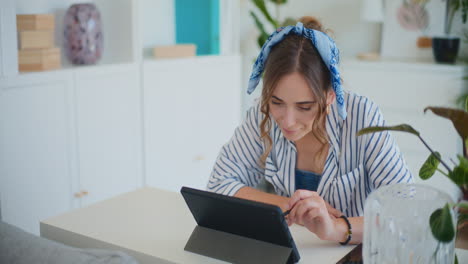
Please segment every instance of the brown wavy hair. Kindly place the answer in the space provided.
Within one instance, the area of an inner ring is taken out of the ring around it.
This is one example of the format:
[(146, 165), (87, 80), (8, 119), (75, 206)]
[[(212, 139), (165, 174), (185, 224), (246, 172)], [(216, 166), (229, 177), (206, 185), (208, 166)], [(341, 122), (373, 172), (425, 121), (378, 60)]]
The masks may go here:
[[(269, 104), (274, 91), (279, 80), (286, 75), (296, 72), (300, 73), (304, 77), (317, 100), (319, 107), (318, 115), (312, 126), (312, 134), (323, 144), (322, 151), (327, 141), (327, 134), (324, 128), (320, 124), (324, 123), (326, 116), (326, 106), (327, 93), (331, 88), (331, 78), (330, 73), (317, 50), (308, 38), (292, 34), (286, 37), (272, 48), (265, 64), (265, 69), (263, 79), (263, 88), (261, 96), (261, 103), (260, 110), (265, 115), (260, 125), (261, 138), (265, 145), (265, 150), (260, 159), (261, 165), (265, 164), (266, 159), (272, 148), (272, 140), (269, 134), (272, 127)], [(303, 23), (304, 27), (324, 32), (326, 32), (319, 21), (315, 17), (306, 16), (298, 20)]]

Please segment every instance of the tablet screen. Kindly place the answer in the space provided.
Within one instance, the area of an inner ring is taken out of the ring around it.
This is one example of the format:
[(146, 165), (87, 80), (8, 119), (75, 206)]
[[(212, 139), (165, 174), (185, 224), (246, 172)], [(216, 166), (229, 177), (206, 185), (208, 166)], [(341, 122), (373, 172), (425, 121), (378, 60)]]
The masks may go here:
[(282, 211), (279, 207), (272, 205), (253, 201), (190, 188), (186, 187), (182, 187), (181, 192), (188, 206), (198, 225), (204, 227), (263, 241), (291, 248), (293, 249), (293, 257), (295, 263), (300, 258)]

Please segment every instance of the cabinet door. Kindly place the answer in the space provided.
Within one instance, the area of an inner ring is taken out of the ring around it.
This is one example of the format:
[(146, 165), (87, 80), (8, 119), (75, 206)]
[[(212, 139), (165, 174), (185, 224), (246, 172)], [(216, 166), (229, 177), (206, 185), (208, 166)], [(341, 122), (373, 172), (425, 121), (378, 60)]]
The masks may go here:
[(177, 191), (183, 186), (189, 186), (204, 189), (216, 157), (222, 145), (228, 140), (239, 120), (240, 106), (239, 76), (240, 68), (240, 59), (236, 56), (206, 57), (176, 60), (172, 61), (146, 61), (144, 65), (145, 123), (145, 148), (147, 184), (151, 186)]
[(179, 191), (182, 185), (191, 185), (197, 176), (196, 163), (200, 157), (195, 157), (198, 135), (196, 119), (197, 112), (196, 107), (198, 103), (194, 99), (201, 76), (197, 76), (197, 71), (194, 65), (174, 61), (160, 62), (153, 61), (144, 63), (144, 99), (145, 133), (146, 183), (151, 186), (174, 191)]
[(240, 95), (242, 91), (240, 83), (240, 58), (235, 56), (218, 57), (216, 63), (208, 63), (202, 68), (198, 74), (202, 75), (203, 85), (200, 85), (199, 90), (194, 99), (198, 102), (197, 108), (198, 112), (196, 117), (198, 130), (197, 150), (196, 157), (202, 157), (198, 160), (199, 182), (196, 186), (205, 190), (210, 175), (217, 157), (222, 147), (232, 136), (240, 121), (240, 107), (241, 109)]
[(0, 79), (0, 188), (2, 216), (4, 220), (34, 234), (39, 234), (39, 221), (69, 210), (73, 207), (73, 198), (72, 194), (74, 173), (73, 172), (73, 124), (71, 120), (71, 103), (72, 79), (70, 75), (64, 73), (56, 74), (29, 74), (4, 79)]
[(128, 65), (113, 65), (96, 68), (86, 68), (82, 70), (77, 70), (75, 74), (77, 109), (77, 135), (79, 166), (80, 191), (88, 193), (82, 197), (82, 206), (115, 196), (121, 193), (130, 191), (142, 186), (142, 150), (140, 89), (137, 65), (130, 64)]

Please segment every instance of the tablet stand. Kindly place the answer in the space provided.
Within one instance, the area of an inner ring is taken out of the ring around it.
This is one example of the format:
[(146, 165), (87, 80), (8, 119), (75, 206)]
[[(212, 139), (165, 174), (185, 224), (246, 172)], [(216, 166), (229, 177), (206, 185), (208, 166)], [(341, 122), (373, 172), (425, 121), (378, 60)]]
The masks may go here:
[(277, 264), (292, 263), (292, 248), (282, 246), (225, 232), (203, 227), (197, 225), (193, 231), (184, 249), (191, 252), (202, 255), (230, 262), (235, 263), (262, 263)]

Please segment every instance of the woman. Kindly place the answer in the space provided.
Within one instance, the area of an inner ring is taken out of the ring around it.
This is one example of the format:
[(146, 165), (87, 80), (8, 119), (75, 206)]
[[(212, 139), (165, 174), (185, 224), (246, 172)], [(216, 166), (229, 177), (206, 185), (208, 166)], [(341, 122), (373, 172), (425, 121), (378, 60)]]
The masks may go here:
[[(249, 94), (254, 90), (263, 72), (263, 89), (260, 102), (248, 111), (246, 120), (237, 128), (233, 137), (222, 149), (218, 157), (207, 187), (210, 191), (277, 205), (284, 210), (289, 210), (288, 224), (302, 224), (321, 239), (335, 241), (345, 244), (362, 242), (364, 200), (373, 190), (381, 186), (401, 182), (411, 182), (413, 178), (406, 165), (394, 140), (388, 131), (357, 137), (356, 132), (365, 127), (384, 125), (384, 120), (377, 106), (367, 98), (342, 90), (338, 67), (339, 54), (333, 40), (325, 34), (320, 23), (312, 17), (303, 17), (297, 25), (278, 29), (266, 42), (255, 63), (249, 83)], [(274, 186), (276, 194), (265, 193), (254, 188), (263, 177)]]

